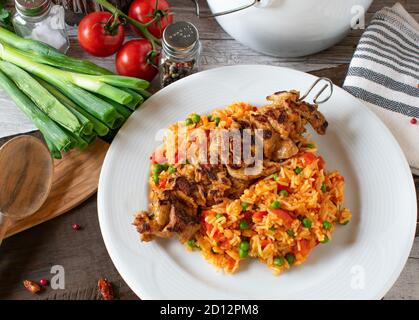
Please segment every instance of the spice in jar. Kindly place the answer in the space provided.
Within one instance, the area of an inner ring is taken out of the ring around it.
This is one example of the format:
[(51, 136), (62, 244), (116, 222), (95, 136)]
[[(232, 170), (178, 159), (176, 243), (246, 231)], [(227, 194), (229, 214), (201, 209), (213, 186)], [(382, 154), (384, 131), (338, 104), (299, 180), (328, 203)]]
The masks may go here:
[(198, 31), (194, 25), (188, 22), (177, 22), (168, 26), (163, 33), (163, 38), (162, 51), (160, 59), (160, 81), (162, 88), (199, 70), (199, 66), (200, 44)]

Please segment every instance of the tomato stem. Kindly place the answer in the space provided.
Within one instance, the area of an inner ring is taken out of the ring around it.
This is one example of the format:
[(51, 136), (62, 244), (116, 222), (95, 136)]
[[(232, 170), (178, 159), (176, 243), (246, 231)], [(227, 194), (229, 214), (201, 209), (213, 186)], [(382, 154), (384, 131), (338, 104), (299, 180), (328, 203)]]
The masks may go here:
[[(150, 31), (146, 28), (150, 25), (141, 23), (137, 20), (133, 19), (117, 8), (107, 1), (105, 0), (96, 0), (96, 2), (115, 15), (117, 14), (125, 19), (128, 23), (132, 25), (139, 30), (146, 39), (149, 40), (152, 45), (154, 51), (156, 45), (161, 46), (161, 40), (157, 38), (149, 32)], [(152, 20), (153, 22), (156, 18), (160, 19), (161, 18), (157, 16)]]
[(119, 19), (119, 13), (116, 13), (111, 16), (104, 25), (104, 29), (106, 33), (107, 34), (111, 35), (115, 35), (118, 33), (118, 29), (121, 24), (120, 20)]

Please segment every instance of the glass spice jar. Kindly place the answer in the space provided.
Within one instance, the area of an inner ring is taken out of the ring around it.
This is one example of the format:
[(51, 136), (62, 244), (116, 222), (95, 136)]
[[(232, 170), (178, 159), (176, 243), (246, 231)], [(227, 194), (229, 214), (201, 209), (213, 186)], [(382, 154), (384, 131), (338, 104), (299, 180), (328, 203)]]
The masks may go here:
[(63, 7), (58, 5), (51, 5), (51, 0), (15, 0), (16, 12), (12, 20), (13, 25), (16, 33), (22, 37), (29, 38), (46, 43), (64, 53), (70, 48), (65, 22), (65, 12)]
[(160, 57), (159, 67), (160, 75), (160, 83), (162, 88), (199, 70), (199, 60), (201, 48), (198, 30), (194, 25), (188, 22), (180, 21), (182, 22), (176, 22), (170, 25), (164, 30), (162, 42), (162, 51)]

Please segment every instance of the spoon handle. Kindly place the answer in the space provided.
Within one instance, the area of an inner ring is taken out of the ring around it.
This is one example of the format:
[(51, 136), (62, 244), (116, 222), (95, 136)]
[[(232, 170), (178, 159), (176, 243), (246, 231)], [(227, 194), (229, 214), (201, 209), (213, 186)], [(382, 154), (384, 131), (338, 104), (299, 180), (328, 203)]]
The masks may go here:
[(12, 219), (11, 219), (0, 212), (0, 246), (1, 244), (3, 239), (10, 225), (11, 225)]

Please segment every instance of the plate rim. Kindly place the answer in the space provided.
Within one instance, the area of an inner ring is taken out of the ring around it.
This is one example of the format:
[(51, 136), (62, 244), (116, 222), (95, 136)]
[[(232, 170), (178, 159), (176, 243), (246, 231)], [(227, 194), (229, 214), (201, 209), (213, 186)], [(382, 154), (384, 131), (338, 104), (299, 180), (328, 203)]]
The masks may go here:
[[(409, 180), (409, 197), (411, 198), (412, 206), (411, 218), (415, 222), (410, 224), (409, 236), (410, 242), (405, 247), (405, 251), (402, 255), (404, 259), (400, 259), (398, 266), (388, 278), (387, 282), (383, 284), (381, 290), (372, 299), (382, 299), (386, 293), (390, 290), (399, 277), (406, 264), (414, 242), (415, 237), (417, 214), (416, 189), (415, 188), (411, 170), (405, 155), (393, 134), (380, 118), (359, 99), (353, 96), (342, 88), (333, 83), (333, 89), (346, 95), (352, 99), (357, 100), (362, 108), (369, 113), (372, 118), (378, 123), (398, 152), (398, 155), (401, 159), (403, 163), (403, 173), (412, 178), (407, 180)], [(104, 173), (109, 165), (109, 159), (113, 143), (111, 143), (110, 147), (106, 154), (101, 170), (98, 187), (97, 202), (99, 226), (106, 249), (111, 260), (121, 277), (130, 288), (140, 299), (145, 300), (157, 299), (151, 294), (149, 295), (145, 289), (138, 283), (134, 285), (134, 281), (128, 280), (129, 276), (120, 270), (124, 268), (121, 262), (117, 260), (117, 253), (112, 246), (110, 235), (106, 233), (106, 228), (104, 204), (104, 198), (101, 196), (104, 192)], [(276, 69), (278, 71), (284, 71), (298, 73), (303, 76), (315, 79), (319, 79), (320, 77), (298, 70), (287, 67), (266, 65), (262, 64), (239, 64), (241, 65), (224, 66), (210, 69), (191, 75), (176, 82), (160, 90), (154, 94), (145, 103), (154, 97), (162, 94), (167, 87), (173, 90), (173, 87), (179, 86), (186, 80), (190, 81), (190, 79), (198, 75), (213, 73), (225, 69), (262, 68)], [(114, 139), (123, 131), (126, 122), (117, 134)]]

